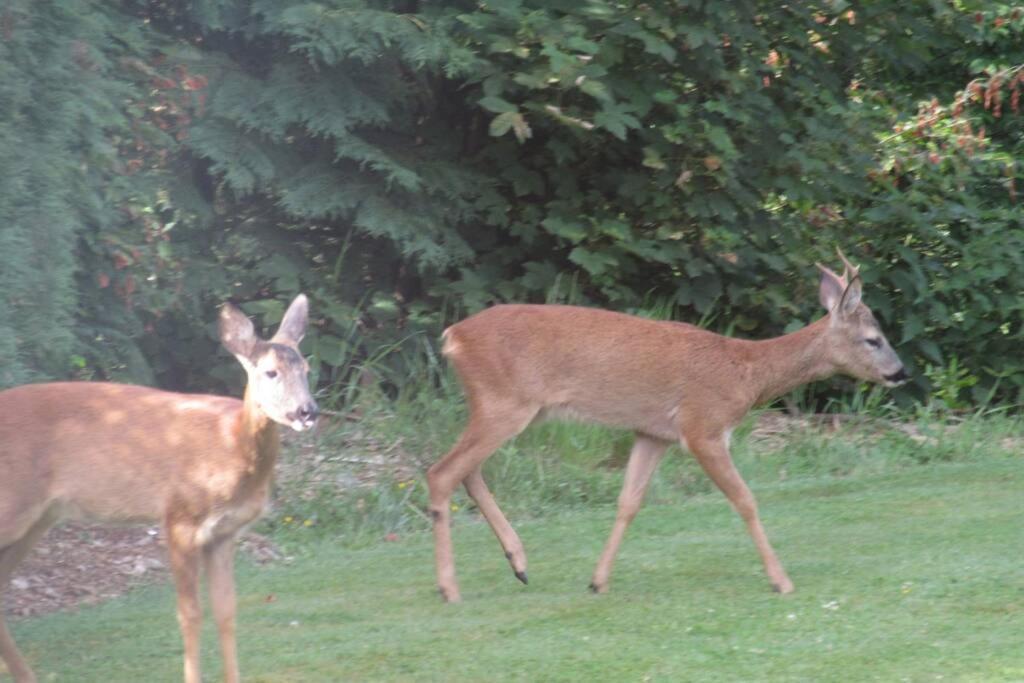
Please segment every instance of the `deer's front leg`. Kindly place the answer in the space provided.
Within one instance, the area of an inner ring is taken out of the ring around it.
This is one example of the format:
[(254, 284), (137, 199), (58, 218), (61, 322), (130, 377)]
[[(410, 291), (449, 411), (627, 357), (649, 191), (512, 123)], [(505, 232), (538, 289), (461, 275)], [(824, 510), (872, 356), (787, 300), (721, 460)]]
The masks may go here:
[(619, 547), (629, 525), (639, 510), (651, 478), (670, 443), (640, 434), (637, 434), (631, 451), (626, 470), (623, 487), (619, 497), (617, 515), (612, 531), (595, 569), (590, 587), (594, 593), (607, 593), (611, 570)]
[(177, 614), (184, 645), (184, 683), (201, 683), (200, 666), (200, 633), (202, 616), (198, 592), (199, 582), (200, 550), (196, 542), (196, 526), (190, 523), (178, 522), (171, 522), (166, 525), (169, 556), (171, 568), (177, 592)]
[(236, 595), (234, 577), (234, 561), (236, 541), (234, 535), (214, 541), (203, 550), (212, 611), (217, 626), (222, 655), (224, 678), (227, 683), (236, 683), (240, 680), (236, 644)]
[(759, 518), (756, 500), (734, 465), (728, 447), (728, 439), (725, 433), (709, 437), (687, 435), (687, 445), (706, 473), (725, 495), (744, 521), (761, 557), (765, 570), (774, 590), (784, 594), (792, 592), (794, 587), (778, 559), (769, 541)]

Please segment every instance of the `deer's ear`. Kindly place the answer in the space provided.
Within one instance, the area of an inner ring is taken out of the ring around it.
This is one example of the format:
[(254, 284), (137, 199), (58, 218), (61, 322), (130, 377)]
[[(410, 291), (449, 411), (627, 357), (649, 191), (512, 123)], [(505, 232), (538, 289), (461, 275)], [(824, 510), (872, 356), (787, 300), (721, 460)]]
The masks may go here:
[(232, 304), (226, 302), (221, 309), (219, 319), (219, 333), (221, 342), (226, 349), (234, 355), (245, 365), (252, 363), (252, 354), (258, 340), (256, 336), (253, 324), (245, 314)]
[(272, 342), (289, 344), (295, 346), (299, 344), (303, 338), (308, 324), (308, 298), (303, 294), (298, 294), (291, 303), (284, 315), (278, 330), (271, 340)]
[(819, 289), (819, 299), (822, 305), (827, 311), (831, 313), (839, 302), (843, 295), (846, 288), (846, 282), (827, 267), (826, 267), (817, 262), (817, 266), (821, 273)]

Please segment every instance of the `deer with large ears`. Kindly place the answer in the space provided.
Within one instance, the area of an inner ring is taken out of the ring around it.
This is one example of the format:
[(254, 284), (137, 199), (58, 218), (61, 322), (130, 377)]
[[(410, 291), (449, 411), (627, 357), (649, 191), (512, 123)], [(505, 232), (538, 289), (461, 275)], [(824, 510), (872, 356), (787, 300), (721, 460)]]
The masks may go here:
[[(76, 517), (115, 522), (153, 521), (162, 523), (177, 592), (178, 618), (184, 644), (184, 678), (187, 683), (200, 683), (199, 655), (201, 610), (198, 592), (200, 565), (206, 570), (212, 610), (220, 637), (225, 681), (239, 681), (236, 649), (233, 562), (237, 534), (263, 511), (279, 446), (278, 423), (302, 432), (315, 424), (319, 411), (309, 392), (306, 362), (297, 348), (307, 326), (308, 303), (301, 293), (289, 306), (276, 334), (267, 342), (258, 337), (250, 320), (234, 306), (224, 305), (220, 317), (220, 340), (245, 368), (248, 378), (244, 400), (210, 395), (189, 395), (124, 384), (77, 382), (27, 385), (0, 392), (0, 597), (19, 562), (44, 532), (61, 518)], [(17, 683), (36, 681), (33, 672), (17, 648), (0, 613), (0, 655)]]
[(730, 434), (752, 407), (769, 401), (801, 385), (840, 373), (894, 387), (908, 378), (904, 368), (869, 309), (861, 301), (862, 283), (857, 270), (840, 254), (846, 268), (842, 277), (821, 265), (820, 299), (828, 314), (807, 327), (778, 338), (754, 342), (726, 337), (685, 324), (650, 320), (598, 309), (555, 305), (498, 305), (474, 315), (446, 329), (443, 348), (461, 381), (468, 401), (469, 421), (454, 447), (428, 471), (438, 587), (445, 601), (460, 600), (452, 550), (449, 505), (453, 491), (461, 482), (495, 533), (517, 578), (526, 584), (526, 558), (522, 543), (487, 489), (480, 466), (503, 443), (542, 418), (563, 416), (632, 430), (635, 434), (613, 530), (594, 572), (591, 587), (597, 593), (607, 592), (612, 565), (625, 531), (639, 509), (650, 478), (671, 443), (690, 451), (744, 520), (775, 591), (789, 594), (794, 588), (771, 546), (760, 521), (755, 499), (732, 462), (729, 450)]

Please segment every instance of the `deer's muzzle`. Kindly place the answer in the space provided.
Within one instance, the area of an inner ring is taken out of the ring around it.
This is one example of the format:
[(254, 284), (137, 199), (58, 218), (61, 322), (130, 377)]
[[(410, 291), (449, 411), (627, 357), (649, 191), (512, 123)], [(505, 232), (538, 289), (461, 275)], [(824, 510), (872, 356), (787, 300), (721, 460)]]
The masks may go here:
[(310, 401), (294, 412), (286, 414), (286, 417), (291, 423), (292, 428), (297, 431), (302, 431), (313, 427), (316, 422), (320, 412), (318, 406), (314, 401)]
[(909, 380), (910, 376), (906, 371), (905, 367), (901, 367), (898, 371), (888, 375), (884, 375), (884, 379), (888, 382), (894, 385), (902, 384)]

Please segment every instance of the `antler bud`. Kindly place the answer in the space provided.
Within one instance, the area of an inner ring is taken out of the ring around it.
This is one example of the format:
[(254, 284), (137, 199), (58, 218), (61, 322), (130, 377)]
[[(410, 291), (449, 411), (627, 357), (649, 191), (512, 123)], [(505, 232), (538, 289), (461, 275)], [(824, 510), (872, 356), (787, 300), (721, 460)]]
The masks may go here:
[(842, 261), (844, 265), (844, 271), (843, 280), (846, 282), (851, 282), (859, 273), (859, 266), (852, 265), (841, 250), (837, 245), (836, 250), (839, 257)]

